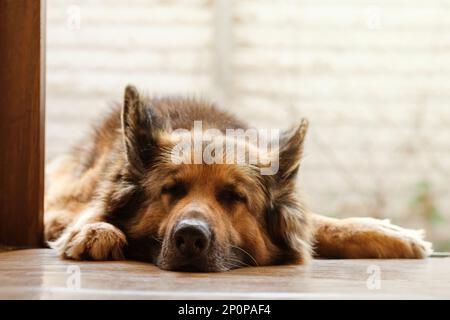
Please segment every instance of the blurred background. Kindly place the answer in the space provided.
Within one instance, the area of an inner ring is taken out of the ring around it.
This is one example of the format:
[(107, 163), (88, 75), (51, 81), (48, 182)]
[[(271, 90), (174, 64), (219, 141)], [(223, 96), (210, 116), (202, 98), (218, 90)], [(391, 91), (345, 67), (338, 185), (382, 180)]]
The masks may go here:
[(88, 131), (90, 123), (107, 108), (109, 102), (122, 100), (124, 86), (131, 82), (149, 94), (171, 94), (203, 97), (215, 102), (261, 128), (287, 128), (304, 116), (311, 121), (300, 179), (300, 187), (310, 208), (317, 212), (336, 217), (369, 216), (388, 219), (405, 226), (426, 229), (437, 250), (450, 250), (450, 19), (450, 0), (348, 0), (340, 4), (332, 0), (234, 0), (126, 0), (47, 0), (47, 93), (46, 162), (67, 151), (77, 139)]

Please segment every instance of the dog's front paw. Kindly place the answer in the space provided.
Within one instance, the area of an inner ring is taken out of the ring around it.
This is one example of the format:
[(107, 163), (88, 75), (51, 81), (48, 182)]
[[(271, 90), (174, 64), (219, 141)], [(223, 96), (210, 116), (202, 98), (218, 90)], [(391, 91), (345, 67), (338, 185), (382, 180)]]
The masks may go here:
[(429, 256), (433, 252), (431, 243), (424, 240), (424, 230), (415, 230), (403, 228), (397, 225), (391, 224), (389, 220), (382, 220), (370, 218), (353, 218), (346, 222), (356, 225), (354, 229), (359, 234), (360, 238), (365, 244), (363, 245), (372, 256), (379, 258), (400, 258), (421, 259)]
[(54, 242), (49, 243), (52, 248), (56, 248), (64, 258), (79, 260), (121, 260), (124, 258), (123, 249), (126, 244), (126, 238), (122, 231), (121, 231), (111, 224), (103, 222), (85, 224), (80, 230), (73, 230), (62, 235), (59, 239)]

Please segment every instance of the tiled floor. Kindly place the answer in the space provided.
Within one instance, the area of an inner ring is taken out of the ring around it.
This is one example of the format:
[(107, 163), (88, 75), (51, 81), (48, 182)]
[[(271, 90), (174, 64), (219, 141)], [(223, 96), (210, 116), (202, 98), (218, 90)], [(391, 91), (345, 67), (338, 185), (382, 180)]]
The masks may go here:
[(450, 298), (450, 257), (432, 258), (425, 260), (316, 260), (308, 266), (287, 266), (248, 268), (215, 274), (165, 272), (150, 264), (135, 262), (78, 262), (62, 260), (51, 249), (36, 249), (32, 250), (11, 251), (0, 253), (0, 299), (89, 299), (93, 298), (116, 299), (297, 299), (350, 299), (373, 298), (379, 299), (418, 298)]

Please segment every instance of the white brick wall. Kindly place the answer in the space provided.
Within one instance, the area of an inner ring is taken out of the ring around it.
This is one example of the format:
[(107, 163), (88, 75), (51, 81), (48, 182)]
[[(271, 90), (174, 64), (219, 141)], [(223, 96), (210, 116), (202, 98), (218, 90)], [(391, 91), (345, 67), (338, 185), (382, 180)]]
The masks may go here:
[[(311, 208), (319, 212), (341, 216), (369, 214), (393, 219), (407, 225), (426, 228), (440, 248), (450, 248), (450, 178), (450, 19), (450, 1), (438, 0), (349, 0), (342, 4), (329, 0), (260, 1), (190, 0), (177, 1), (117, 0), (48, 0), (48, 29), (47, 160), (62, 152), (87, 129), (89, 121), (103, 111), (108, 101), (121, 99), (124, 85), (132, 82), (151, 93), (162, 94), (170, 93), (203, 96), (226, 104), (228, 108), (260, 127), (286, 127), (303, 116), (309, 118), (311, 126), (301, 177), (301, 184)], [(78, 5), (81, 10), (80, 30), (70, 30), (67, 25), (69, 5)], [(422, 181), (428, 181), (430, 189), (417, 205), (413, 205)], [(445, 223), (433, 224), (437, 216), (442, 216)], [(420, 204), (427, 208), (419, 211)]]

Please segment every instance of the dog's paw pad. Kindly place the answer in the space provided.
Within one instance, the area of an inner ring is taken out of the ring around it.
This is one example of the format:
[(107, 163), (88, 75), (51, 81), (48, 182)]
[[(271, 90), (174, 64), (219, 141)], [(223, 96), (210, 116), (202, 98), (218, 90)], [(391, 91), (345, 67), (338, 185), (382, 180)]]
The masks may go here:
[(357, 253), (350, 253), (349, 257), (384, 258), (395, 258), (422, 259), (430, 256), (433, 251), (431, 243), (424, 240), (424, 230), (415, 230), (403, 228), (392, 223), (388, 220), (382, 220), (371, 218), (350, 218), (345, 221), (351, 227), (350, 238), (352, 239), (351, 243), (360, 243)]
[(65, 258), (80, 260), (82, 259), (103, 260), (119, 260), (123, 259), (123, 248), (126, 244), (126, 237), (121, 231), (109, 223), (101, 222), (84, 225), (78, 232), (73, 232), (66, 242), (60, 250)]
[(407, 240), (411, 249), (411, 258), (425, 258), (429, 256), (433, 253), (432, 244), (432, 243), (424, 240), (424, 231), (422, 230), (406, 230), (408, 231), (407, 236), (408, 240)]
[(431, 243), (424, 240), (425, 233), (424, 230), (416, 230), (403, 228), (397, 225), (391, 224), (389, 220), (378, 220), (378, 223), (375, 222), (374, 226), (387, 236), (388, 241), (392, 242), (394, 247), (401, 248), (398, 252), (393, 251), (392, 253), (387, 255), (392, 257), (420, 259), (430, 256), (433, 251)]

